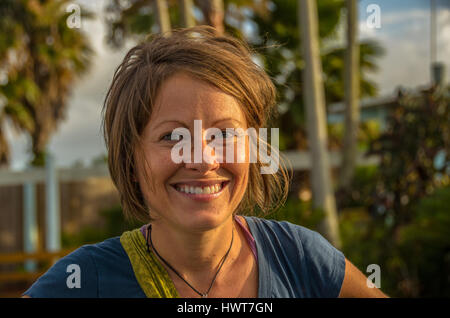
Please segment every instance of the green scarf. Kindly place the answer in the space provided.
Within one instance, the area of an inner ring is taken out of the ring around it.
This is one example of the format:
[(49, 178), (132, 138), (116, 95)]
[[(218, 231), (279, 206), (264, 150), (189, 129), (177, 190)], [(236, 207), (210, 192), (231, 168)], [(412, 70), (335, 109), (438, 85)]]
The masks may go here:
[(165, 269), (151, 250), (149, 254), (147, 251), (147, 247), (145, 238), (139, 229), (125, 232), (120, 236), (120, 241), (128, 256), (132, 265), (133, 271), (140, 286), (148, 298), (178, 298), (179, 295), (170, 277)]

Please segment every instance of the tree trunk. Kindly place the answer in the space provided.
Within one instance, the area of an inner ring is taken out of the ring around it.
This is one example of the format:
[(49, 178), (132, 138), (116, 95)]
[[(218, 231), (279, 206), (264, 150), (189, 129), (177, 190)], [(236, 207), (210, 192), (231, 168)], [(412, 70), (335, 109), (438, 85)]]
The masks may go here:
[(9, 165), (10, 159), (10, 151), (8, 142), (4, 133), (4, 129), (5, 125), (1, 125), (5, 123), (4, 119), (2, 124), (0, 124), (0, 168), (6, 167)]
[(347, 44), (345, 60), (345, 129), (342, 154), (342, 159), (339, 183), (342, 190), (347, 191), (350, 186), (356, 168), (357, 150), (357, 142), (360, 112), (359, 107), (359, 45), (357, 39), (358, 32), (357, 5), (357, 0), (347, 0)]
[(195, 22), (193, 14), (193, 0), (179, 0), (179, 6), (182, 25), (184, 27), (191, 27), (195, 26)]
[(326, 214), (324, 220), (320, 225), (320, 231), (335, 247), (340, 248), (341, 246), (335, 200), (332, 183), (329, 161), (329, 155), (327, 147), (327, 135), (325, 105), (324, 90), (318, 38), (318, 14), (315, 0), (298, 0), (298, 16), (300, 33), (302, 41), (302, 48), (305, 65), (303, 72), (304, 94), (304, 98), (307, 120), (308, 142), (312, 160), (311, 177), (311, 181), (313, 197), (313, 207), (322, 211)]
[(165, 0), (154, 0), (154, 10), (158, 26), (159, 26), (160, 32), (161, 34), (170, 35), (171, 31), (171, 27), (169, 14), (168, 10), (167, 1)]
[(36, 107), (37, 110), (35, 114), (35, 125), (34, 129), (30, 134), (32, 142), (32, 152), (34, 157), (30, 165), (37, 166), (45, 166), (45, 157), (47, 150), (47, 146), (52, 135), (56, 129), (56, 120), (53, 116), (54, 112), (49, 104), (42, 103)]
[(224, 26), (224, 7), (223, 0), (198, 0), (198, 3), (203, 14), (205, 20), (205, 24), (209, 25), (215, 28), (219, 34), (223, 34), (225, 29)]

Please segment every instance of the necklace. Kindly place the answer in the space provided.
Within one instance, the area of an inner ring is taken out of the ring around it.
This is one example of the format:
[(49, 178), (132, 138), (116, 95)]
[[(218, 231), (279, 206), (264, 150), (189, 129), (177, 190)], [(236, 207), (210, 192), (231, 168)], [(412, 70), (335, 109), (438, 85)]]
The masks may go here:
[(212, 280), (208, 289), (204, 294), (200, 292), (195, 288), (176, 271), (157, 251), (153, 244), (151, 237), (151, 226), (150, 224), (147, 228), (147, 241), (146, 239), (147, 247), (147, 252), (150, 253), (150, 250), (149, 241), (152, 248), (156, 254), (164, 263), (167, 267), (168, 267), (180, 278), (194, 291), (203, 298), (207, 298), (210, 291), (224, 263), (228, 256), (233, 244), (234, 236), (234, 232), (232, 229), (232, 237), (230, 245), (226, 253), (219, 264), (220, 264), (218, 269)]

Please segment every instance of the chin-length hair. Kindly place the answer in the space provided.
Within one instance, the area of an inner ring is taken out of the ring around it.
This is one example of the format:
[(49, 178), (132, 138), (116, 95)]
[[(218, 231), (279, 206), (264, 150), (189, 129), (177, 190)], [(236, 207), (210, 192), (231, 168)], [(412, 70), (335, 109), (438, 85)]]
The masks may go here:
[[(145, 199), (137, 176), (138, 162), (142, 162), (143, 156), (141, 138), (144, 129), (150, 119), (157, 95), (162, 83), (175, 73), (184, 72), (216, 87), (235, 98), (240, 106), (246, 118), (248, 127), (253, 127), (258, 133), (260, 128), (266, 128), (276, 117), (276, 89), (268, 74), (252, 58), (255, 52), (244, 42), (228, 35), (218, 35), (213, 27), (197, 26), (190, 28), (175, 30), (169, 35), (152, 35), (145, 41), (130, 49), (115, 72), (104, 102), (102, 113), (103, 117), (102, 127), (106, 146), (108, 151), (108, 166), (111, 178), (119, 192), (122, 208), (126, 217), (146, 222), (151, 221), (151, 212)], [(257, 162), (249, 163), (248, 181), (245, 193), (235, 212), (249, 215), (268, 213), (281, 207), (286, 200), (292, 172), (286, 169), (285, 161), (279, 152), (279, 169), (274, 174), (261, 174), (262, 164), (258, 158)], [(274, 149), (267, 143), (268, 154), (279, 149)], [(151, 176), (146, 176), (145, 180), (152, 180)]]

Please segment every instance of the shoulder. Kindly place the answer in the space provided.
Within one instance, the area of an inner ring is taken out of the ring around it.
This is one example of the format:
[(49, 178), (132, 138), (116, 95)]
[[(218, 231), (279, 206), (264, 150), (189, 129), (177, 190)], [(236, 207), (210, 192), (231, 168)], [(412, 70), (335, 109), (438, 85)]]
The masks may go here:
[[(337, 249), (325, 239), (322, 235), (317, 232), (296, 224), (285, 221), (278, 221), (252, 217), (247, 217), (246, 220), (256, 240), (260, 242), (260, 248), (263, 254), (267, 255), (268, 262), (273, 269), (272, 272), (277, 276), (286, 275), (285, 279), (287, 284), (293, 284), (292, 289), (298, 289), (297, 297), (338, 297), (345, 274), (345, 258), (342, 252)], [(282, 270), (277, 270), (277, 268), (282, 268)]]
[(254, 217), (246, 217), (247, 223), (252, 224), (248, 226), (253, 228), (257, 234), (266, 239), (276, 238), (284, 244), (295, 245), (295, 246), (307, 249), (317, 244), (329, 244), (323, 236), (317, 232), (302, 226), (285, 221), (272, 220)]
[(126, 257), (118, 237), (114, 237), (99, 243), (82, 246), (66, 256), (60, 259), (25, 292), (24, 295), (40, 298), (59, 297), (98, 297), (99, 291), (99, 287), (98, 283), (99, 277), (99, 270), (102, 270), (112, 264), (118, 264), (124, 261), (124, 256)]

